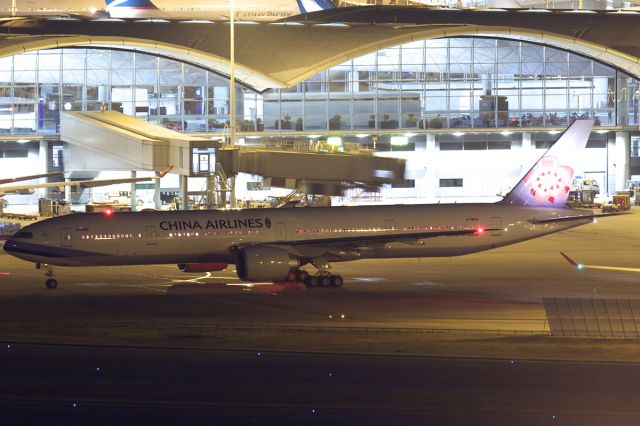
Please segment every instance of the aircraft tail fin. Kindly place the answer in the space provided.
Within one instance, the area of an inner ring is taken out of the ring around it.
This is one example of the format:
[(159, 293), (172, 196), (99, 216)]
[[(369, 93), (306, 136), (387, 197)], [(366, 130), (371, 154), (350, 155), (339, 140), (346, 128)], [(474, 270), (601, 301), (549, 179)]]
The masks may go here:
[(105, 0), (106, 5), (106, 9), (110, 16), (116, 18), (133, 18), (142, 16), (146, 13), (159, 10), (150, 0)]
[(323, 10), (332, 9), (336, 8), (335, 4), (330, 0), (296, 0), (301, 14), (308, 13)]
[(575, 173), (575, 162), (581, 152), (586, 146), (594, 121), (589, 119), (587, 120), (577, 120), (567, 128), (559, 138), (545, 153), (508, 194), (501, 202), (514, 205), (542, 206), (551, 207), (563, 207), (566, 203)]

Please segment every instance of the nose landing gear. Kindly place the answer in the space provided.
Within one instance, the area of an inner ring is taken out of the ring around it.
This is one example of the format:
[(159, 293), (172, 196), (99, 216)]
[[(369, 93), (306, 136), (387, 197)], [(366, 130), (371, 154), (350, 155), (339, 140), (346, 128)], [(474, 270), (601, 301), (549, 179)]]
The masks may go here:
[(36, 267), (37, 269), (41, 269), (43, 266), (45, 270), (45, 277), (47, 277), (45, 284), (46, 288), (50, 289), (54, 289), (57, 288), (58, 284), (57, 280), (55, 278), (53, 266), (48, 264), (37, 264)]

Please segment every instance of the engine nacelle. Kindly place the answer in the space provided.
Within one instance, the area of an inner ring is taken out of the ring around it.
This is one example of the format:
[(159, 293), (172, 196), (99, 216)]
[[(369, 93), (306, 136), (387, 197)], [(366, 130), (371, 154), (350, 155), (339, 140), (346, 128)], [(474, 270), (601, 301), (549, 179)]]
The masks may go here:
[(215, 262), (213, 263), (195, 263), (177, 264), (178, 268), (183, 272), (206, 272), (221, 271), (227, 268), (228, 264), (226, 263)]
[(300, 265), (300, 260), (295, 256), (290, 255), (287, 251), (279, 248), (266, 246), (252, 246), (244, 249), (239, 253), (236, 263), (238, 277), (243, 280), (256, 281), (269, 281), (284, 280), (290, 272), (296, 270)]

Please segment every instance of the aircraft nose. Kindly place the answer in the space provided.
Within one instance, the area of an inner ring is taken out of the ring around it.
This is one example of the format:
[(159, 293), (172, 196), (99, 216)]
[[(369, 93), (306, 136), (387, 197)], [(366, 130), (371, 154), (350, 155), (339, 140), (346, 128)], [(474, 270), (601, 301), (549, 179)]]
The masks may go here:
[(8, 252), (8, 253), (12, 254), (18, 251), (19, 249), (19, 244), (15, 238), (14, 237), (10, 237), (9, 239), (5, 241), (4, 246), (4, 251)]

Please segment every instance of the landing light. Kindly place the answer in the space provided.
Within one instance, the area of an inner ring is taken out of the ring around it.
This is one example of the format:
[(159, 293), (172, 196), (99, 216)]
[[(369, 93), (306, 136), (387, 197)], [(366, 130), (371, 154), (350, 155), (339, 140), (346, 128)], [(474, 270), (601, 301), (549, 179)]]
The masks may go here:
[(578, 264), (577, 267), (577, 269), (582, 270), (584, 267), (584, 265), (582, 264)]

